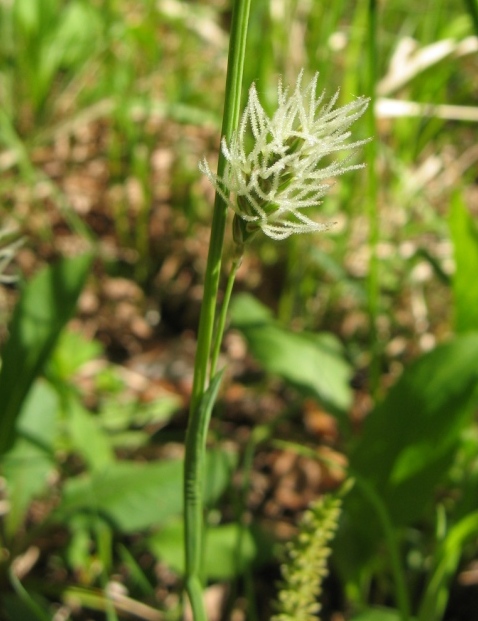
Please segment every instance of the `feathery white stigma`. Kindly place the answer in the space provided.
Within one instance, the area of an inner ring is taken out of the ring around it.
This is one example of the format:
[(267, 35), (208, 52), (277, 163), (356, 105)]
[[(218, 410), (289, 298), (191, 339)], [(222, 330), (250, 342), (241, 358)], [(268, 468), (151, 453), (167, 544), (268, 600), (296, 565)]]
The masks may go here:
[(322, 159), (341, 150), (354, 151), (369, 139), (346, 143), (351, 134), (348, 127), (367, 110), (369, 99), (361, 97), (345, 106), (334, 109), (339, 93), (335, 94), (330, 101), (324, 103), (325, 92), (316, 95), (318, 72), (306, 88), (301, 87), (303, 75), (301, 70), (294, 91), (289, 97), (289, 89), (278, 84), (278, 108), (270, 119), (261, 105), (254, 83), (250, 88), (248, 101), (238, 128), (233, 134), (229, 143), (223, 138), (221, 145), (226, 162), (224, 175), (220, 177), (212, 172), (206, 160), (200, 162), (200, 169), (210, 180), (217, 191), (235, 212), (234, 233), (236, 242), (243, 243), (259, 230), (274, 239), (284, 239), (292, 234), (327, 230), (330, 225), (315, 222), (302, 213), (303, 208), (319, 206), (332, 184), (331, 179), (351, 170), (362, 168), (363, 164), (348, 165), (351, 155), (341, 161), (334, 161), (321, 166)]

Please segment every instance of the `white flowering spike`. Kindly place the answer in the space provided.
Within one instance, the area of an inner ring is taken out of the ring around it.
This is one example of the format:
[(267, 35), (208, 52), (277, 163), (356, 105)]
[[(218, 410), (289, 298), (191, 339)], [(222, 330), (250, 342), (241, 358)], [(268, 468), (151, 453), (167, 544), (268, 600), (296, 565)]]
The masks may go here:
[(331, 224), (318, 224), (303, 214), (302, 209), (319, 206), (332, 184), (332, 178), (365, 165), (348, 165), (349, 158), (320, 165), (323, 158), (344, 149), (351, 151), (366, 143), (367, 139), (348, 143), (350, 125), (363, 114), (369, 103), (368, 98), (360, 97), (345, 106), (334, 109), (339, 93), (335, 94), (330, 101), (324, 103), (325, 92), (316, 95), (318, 72), (307, 87), (302, 88), (303, 71), (300, 72), (293, 95), (278, 82), (278, 108), (270, 119), (261, 105), (254, 83), (250, 88), (248, 101), (238, 128), (233, 134), (229, 145), (223, 137), (221, 145), (227, 163), (222, 178), (212, 172), (206, 160), (200, 162), (200, 169), (210, 180), (219, 194), (235, 212), (233, 228), (235, 241), (241, 245), (259, 230), (274, 239), (284, 239), (292, 234), (327, 230)]

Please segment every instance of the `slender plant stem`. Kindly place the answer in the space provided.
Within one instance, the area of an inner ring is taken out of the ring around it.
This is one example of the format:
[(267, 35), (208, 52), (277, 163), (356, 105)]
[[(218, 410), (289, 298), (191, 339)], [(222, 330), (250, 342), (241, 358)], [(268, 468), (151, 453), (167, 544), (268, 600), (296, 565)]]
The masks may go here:
[[(377, 249), (379, 238), (378, 183), (376, 166), (377, 152), (377, 140), (373, 139), (365, 146), (368, 178), (367, 198), (368, 202), (369, 240), (370, 255), (368, 281), (368, 307), (370, 320), (371, 342), (370, 384), (372, 393), (375, 397), (378, 391), (380, 374), (380, 354), (377, 327), (380, 297)], [(368, 129), (368, 135), (375, 138), (377, 131), (375, 115), (375, 107), (377, 75), (377, 5), (376, 0), (369, 0), (367, 38), (367, 65), (368, 69), (367, 84), (367, 94), (370, 99), (370, 104), (366, 113)]]
[(186, 583), (195, 621), (207, 621), (202, 596), (202, 555), (204, 538), (203, 527), (203, 503), (204, 473), (206, 465), (206, 438), (212, 410), (222, 378), (221, 371), (214, 378), (204, 394), (194, 415), (190, 419), (186, 436), (186, 454), (184, 478), (184, 499)]
[(212, 379), (216, 372), (217, 362), (223, 337), (227, 317), (227, 313), (235, 279), (242, 260), (242, 255), (234, 258), (228, 278), (223, 300), (220, 314), (218, 319), (214, 343), (211, 356), (210, 371), (210, 379)]
[[(212, 340), (223, 249), (224, 232), (226, 223), (227, 205), (222, 197), (216, 192), (203, 297), (199, 326), (193, 385), (188, 426), (186, 437), (184, 481), (184, 510), (186, 585), (192, 608), (194, 621), (207, 621), (202, 592), (203, 505), (203, 480), (205, 465), (206, 437), (210, 416), (221, 378), (220, 373), (211, 379), (211, 385), (207, 390), (208, 368), (211, 355)], [(238, 123), (241, 104), (241, 90), (249, 14), (251, 0), (235, 0), (232, 17), (222, 134), (228, 140)], [(226, 161), (221, 151), (218, 163), (218, 175), (222, 176), (225, 169)]]
[(50, 617), (43, 609), (30, 595), (14, 572), (12, 567), (9, 572), (9, 578), (14, 590), (19, 598), (30, 612), (33, 617), (39, 621), (50, 621)]
[[(200, 318), (191, 404), (191, 413), (195, 410), (206, 387), (208, 369), (215, 315), (222, 257), (223, 241), (226, 222), (227, 206), (223, 198), (216, 192), (208, 257), (205, 276), (204, 291)], [(248, 20), (251, 0), (235, 0), (232, 18), (224, 112), (222, 130), (222, 135), (228, 140), (238, 123), (241, 103), (241, 91)], [(220, 150), (217, 173), (221, 177), (225, 171), (226, 159)]]

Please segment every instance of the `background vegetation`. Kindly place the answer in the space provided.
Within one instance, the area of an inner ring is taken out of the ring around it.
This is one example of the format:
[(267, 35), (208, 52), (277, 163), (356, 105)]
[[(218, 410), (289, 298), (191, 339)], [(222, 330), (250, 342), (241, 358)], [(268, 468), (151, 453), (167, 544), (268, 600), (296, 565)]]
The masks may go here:
[[(253, 0), (245, 73), (245, 88), (255, 80), (264, 104), (273, 110), (278, 76), (293, 84), (301, 66), (310, 75), (320, 70), (320, 85), (332, 95), (339, 86), (341, 104), (365, 93), (376, 97), (368, 119), (357, 124), (354, 138), (375, 136), (363, 155), (368, 169), (342, 177), (316, 218), (337, 223), (327, 234), (292, 238), (280, 243), (263, 238), (254, 243), (239, 273), (223, 354), (228, 376), (212, 421), (207, 480), (208, 526), (206, 565), (209, 619), (269, 619), (278, 571), (278, 542), (291, 539), (300, 514), (314, 497), (339, 488), (348, 474), (355, 481), (347, 494), (322, 597), (324, 620), (389, 621), (400, 619), (474, 621), (478, 610), (478, 432), (476, 416), (478, 367), (478, 231), (477, 227), (478, 15), (474, 1), (374, 1)], [(196, 163), (205, 154), (212, 163), (217, 155), (231, 6), (228, 0), (13, 0), (0, 2), (0, 266), (1, 367), (0, 376), (1, 531), (0, 618), (8, 620), (179, 619), (182, 614), (181, 579), (182, 568), (181, 483), (184, 432), (213, 194)]]

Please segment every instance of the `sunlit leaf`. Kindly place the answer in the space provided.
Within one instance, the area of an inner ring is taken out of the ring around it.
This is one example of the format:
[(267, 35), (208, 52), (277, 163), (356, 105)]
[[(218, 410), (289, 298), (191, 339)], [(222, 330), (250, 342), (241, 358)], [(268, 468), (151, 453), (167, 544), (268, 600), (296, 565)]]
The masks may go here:
[(450, 216), (450, 227), (454, 249), (455, 269), (453, 277), (454, 310), (455, 316), (455, 327), (458, 333), (470, 330), (478, 330), (478, 288), (477, 284), (478, 266), (478, 228), (460, 195), (456, 193), (452, 200)]
[[(109, 465), (100, 471), (71, 478), (65, 482), (62, 501), (53, 518), (58, 521), (67, 521), (69, 515), (83, 511), (93, 512), (99, 514), (122, 532), (132, 532), (159, 525), (182, 512), (183, 502), (183, 460), (141, 463), (133, 462), (117, 462)], [(234, 464), (236, 460), (234, 455), (220, 451), (212, 451), (207, 459), (205, 478), (205, 502), (210, 503), (216, 500), (224, 491), (229, 483)]]
[(15, 425), (23, 403), (35, 378), (40, 374), (52, 351), (63, 328), (74, 312), (77, 300), (88, 275), (91, 258), (88, 254), (71, 259), (64, 259), (53, 266), (44, 268), (27, 284), (16, 307), (9, 330), (9, 338), (2, 351), (2, 365), (0, 373), (0, 401), (2, 409), (0, 420), (0, 455), (10, 448), (15, 438)]
[(17, 426), (20, 437), (11, 450), (4, 456), (3, 465), (3, 474), (6, 479), (10, 509), (4, 518), (7, 533), (13, 535), (22, 523), (28, 508), (32, 499), (44, 493), (48, 486), (48, 481), (55, 469), (55, 463), (53, 451), (53, 444), (57, 434), (58, 406), (58, 398), (56, 393), (45, 381), (38, 381), (31, 390), (21, 410)]
[(270, 312), (250, 295), (242, 294), (234, 298), (231, 307), (232, 324), (244, 334), (254, 356), (269, 373), (278, 375), (295, 387), (305, 395), (317, 398), (334, 412), (345, 412), (351, 404), (351, 390), (349, 384), (351, 370), (343, 355), (340, 344), (333, 335), (305, 332), (295, 333), (283, 327), (272, 319)]
[(343, 524), (338, 536), (338, 557), (342, 569), (347, 573), (362, 565), (384, 536), (383, 525), (378, 518), (377, 508), (363, 492), (365, 483), (381, 505), (392, 526), (407, 525), (419, 518), (432, 503), (437, 484), (444, 479), (460, 441), (460, 434), (469, 421), (478, 400), (478, 333), (469, 333), (437, 348), (410, 365), (384, 399), (367, 418), (362, 434), (350, 456), (351, 473), (360, 481), (345, 499)]
[[(242, 527), (236, 523), (232, 523), (207, 528), (204, 558), (204, 574), (208, 580), (225, 580), (240, 576), (246, 569), (272, 558), (272, 540), (265, 533), (249, 527)], [(149, 538), (148, 543), (150, 550), (179, 574), (184, 573), (184, 529), (181, 520), (174, 520)]]

